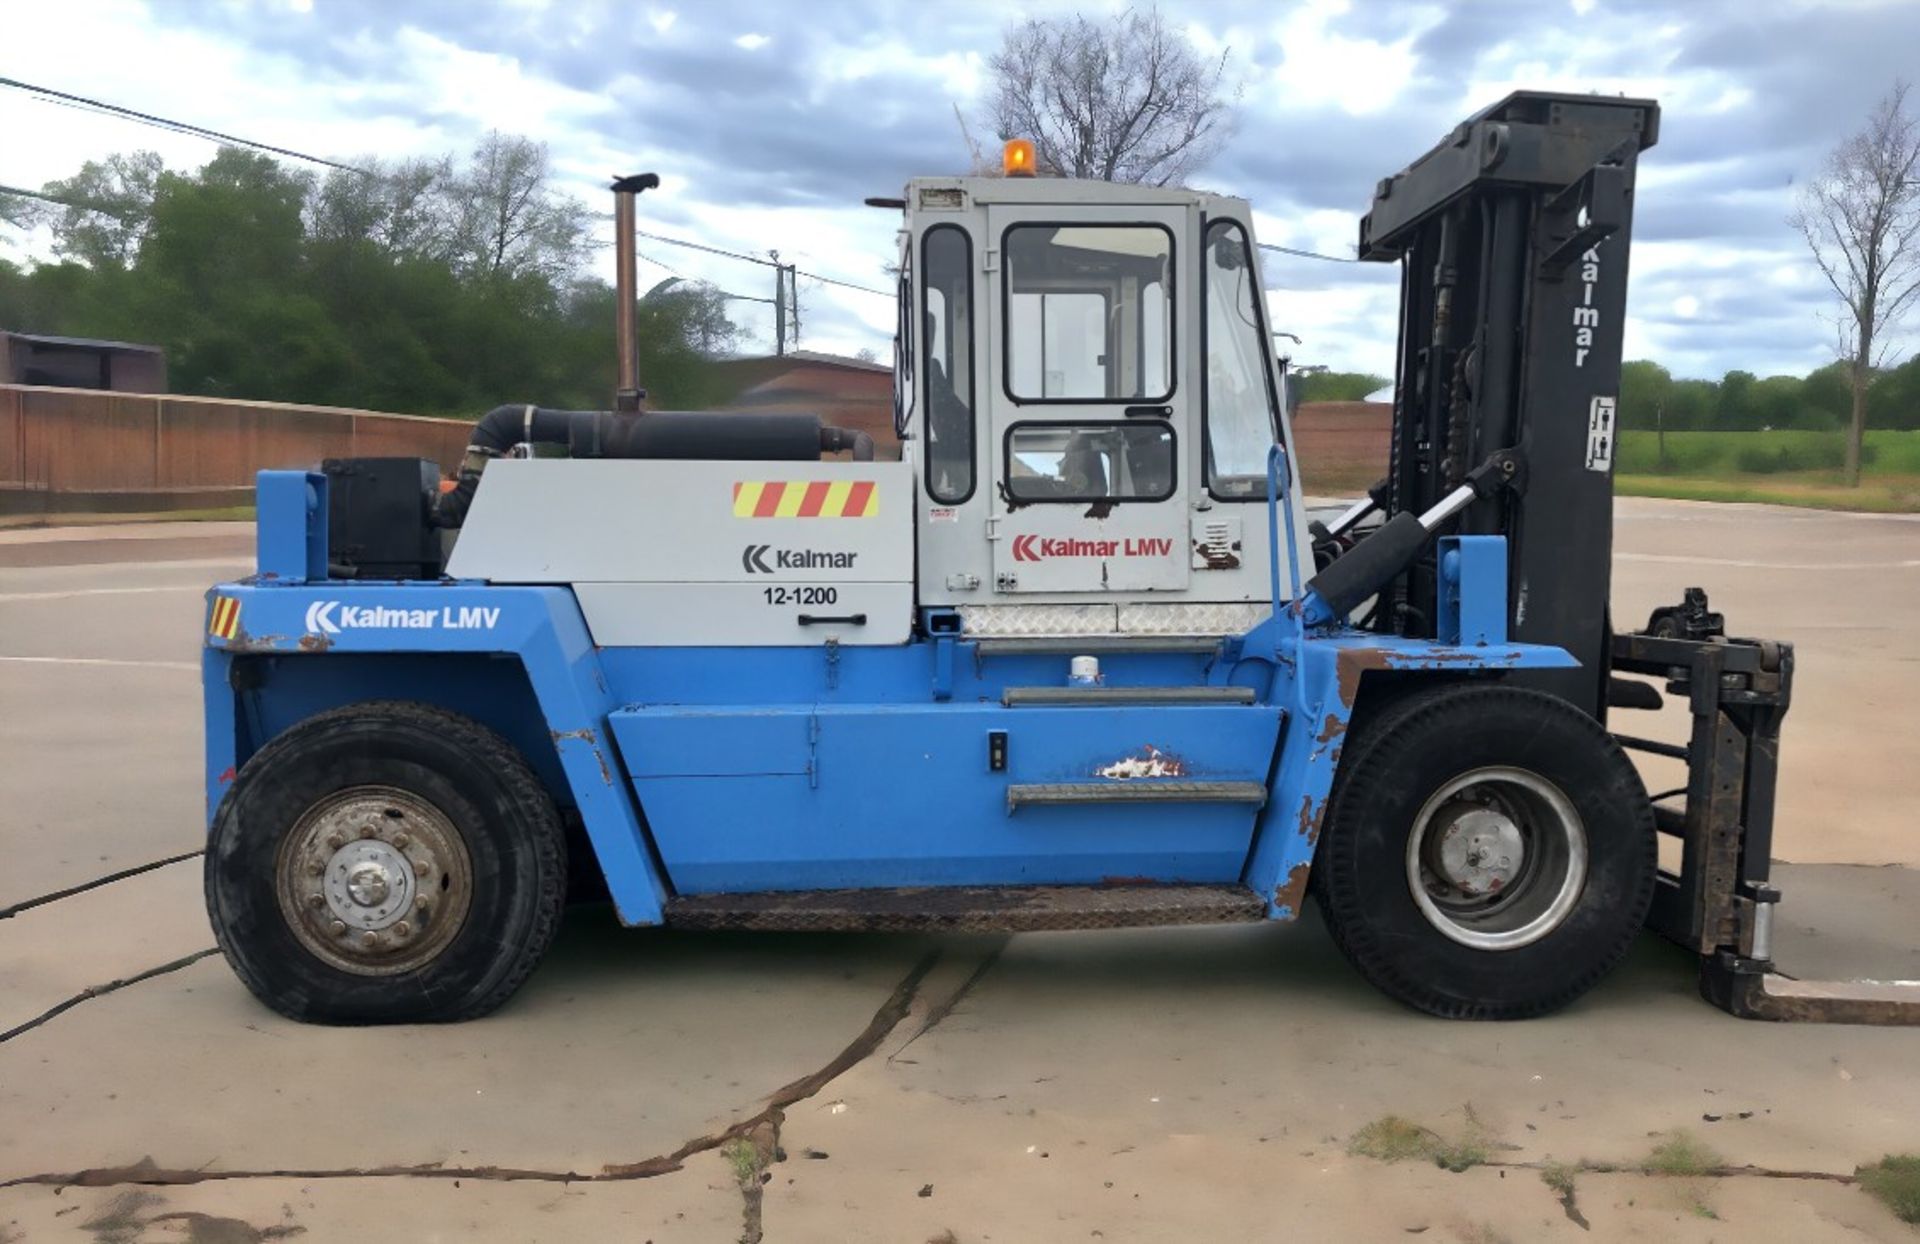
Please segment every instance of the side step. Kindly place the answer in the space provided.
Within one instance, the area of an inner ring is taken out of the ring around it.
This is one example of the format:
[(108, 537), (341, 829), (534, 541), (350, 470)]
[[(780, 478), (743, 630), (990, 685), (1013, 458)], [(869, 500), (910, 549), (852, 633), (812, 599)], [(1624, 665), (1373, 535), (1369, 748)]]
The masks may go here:
[(981, 657), (1024, 655), (1081, 655), (1156, 653), (1215, 654), (1224, 642), (1219, 636), (1128, 635), (1104, 635), (1090, 636), (1027, 636), (979, 639), (976, 650)]
[(1252, 781), (1197, 781), (1146, 779), (1134, 779), (1091, 783), (1011, 784), (1006, 788), (1009, 812), (1026, 805), (1072, 805), (1106, 803), (1170, 802), (1175, 803), (1227, 803), (1264, 805), (1269, 792), (1263, 783)]
[(1265, 902), (1242, 885), (1162, 885), (915, 887), (703, 895), (674, 898), (665, 905), (666, 923), (675, 927), (718, 930), (1023, 932), (1255, 922), (1265, 919)]
[(1011, 687), (1003, 689), (1002, 702), (1005, 707), (1099, 705), (1250, 705), (1256, 702), (1256, 691), (1251, 687), (1202, 685), (1198, 686), (1091, 686), (1087, 687), (1065, 686)]

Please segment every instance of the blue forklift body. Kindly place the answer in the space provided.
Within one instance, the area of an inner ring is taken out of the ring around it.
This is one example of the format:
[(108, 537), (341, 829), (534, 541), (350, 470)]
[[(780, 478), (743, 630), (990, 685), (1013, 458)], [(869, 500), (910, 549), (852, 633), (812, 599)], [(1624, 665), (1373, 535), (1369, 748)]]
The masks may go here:
[[(661, 924), (672, 897), (762, 891), (995, 885), (1244, 884), (1275, 920), (1296, 917), (1360, 685), (1371, 676), (1454, 677), (1577, 665), (1563, 649), (1507, 642), (1505, 539), (1452, 537), (1440, 545), (1439, 642), (1355, 632), (1321, 615), (1290, 565), (1291, 594), (1273, 564), (1275, 612), (1209, 652), (1112, 653), (1103, 660), (1104, 692), (1066, 705), (1022, 698), (1022, 690), (1066, 685), (1066, 655), (988, 653), (941, 610), (925, 610), (910, 642), (891, 647), (596, 647), (571, 587), (327, 578), (325, 476), (303, 472), (262, 472), (258, 493), (258, 574), (210, 590), (204, 669), (208, 818), (254, 751), (297, 722), (333, 707), (368, 700), (416, 699), (474, 716), (521, 748), (560, 806), (576, 811), (622, 921)], [(1280, 478), (1270, 465), (1269, 524), (1278, 524)]]

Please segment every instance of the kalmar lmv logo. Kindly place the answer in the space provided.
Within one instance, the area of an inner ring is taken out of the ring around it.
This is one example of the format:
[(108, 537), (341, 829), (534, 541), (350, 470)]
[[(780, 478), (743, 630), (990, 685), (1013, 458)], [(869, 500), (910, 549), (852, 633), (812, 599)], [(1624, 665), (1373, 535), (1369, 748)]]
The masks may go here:
[(1069, 557), (1156, 557), (1170, 554), (1175, 543), (1171, 538), (1129, 537), (1123, 540), (1095, 540), (1075, 538), (1055, 538), (1026, 534), (1014, 537), (1011, 547), (1014, 561), (1036, 562), (1046, 558)]

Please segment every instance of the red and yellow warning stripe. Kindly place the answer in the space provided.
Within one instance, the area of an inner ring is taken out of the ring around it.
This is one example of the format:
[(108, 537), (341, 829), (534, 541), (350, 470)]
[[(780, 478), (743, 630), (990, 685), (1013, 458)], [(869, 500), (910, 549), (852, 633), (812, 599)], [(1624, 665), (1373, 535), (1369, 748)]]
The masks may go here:
[(736, 482), (733, 486), (733, 515), (738, 518), (870, 518), (878, 514), (878, 493), (873, 481), (756, 481)]
[(208, 628), (208, 633), (212, 636), (231, 641), (239, 633), (240, 603), (239, 598), (220, 596), (215, 599), (211, 610)]

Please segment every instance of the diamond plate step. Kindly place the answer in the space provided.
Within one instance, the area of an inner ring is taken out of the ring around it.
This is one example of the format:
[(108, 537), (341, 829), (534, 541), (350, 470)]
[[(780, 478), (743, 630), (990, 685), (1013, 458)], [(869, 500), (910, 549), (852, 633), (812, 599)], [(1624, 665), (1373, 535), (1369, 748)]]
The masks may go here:
[(1012, 784), (1006, 789), (1009, 811), (1025, 805), (1163, 802), (1264, 804), (1269, 791), (1263, 783), (1252, 781), (1197, 781), (1146, 779), (1134, 779), (1091, 783)]
[(930, 930), (964, 932), (1018, 932), (1251, 922), (1265, 918), (1265, 904), (1255, 893), (1237, 884), (1220, 885), (1154, 885), (923, 887), (701, 895), (675, 898), (666, 903), (666, 923), (685, 928), (796, 931)]
[(1221, 704), (1250, 705), (1256, 702), (1256, 691), (1251, 687), (1202, 685), (1198, 686), (1092, 686), (1088, 687), (1066, 686), (1010, 687), (1003, 690), (1002, 702), (1005, 707), (1100, 705), (1162, 705)]

